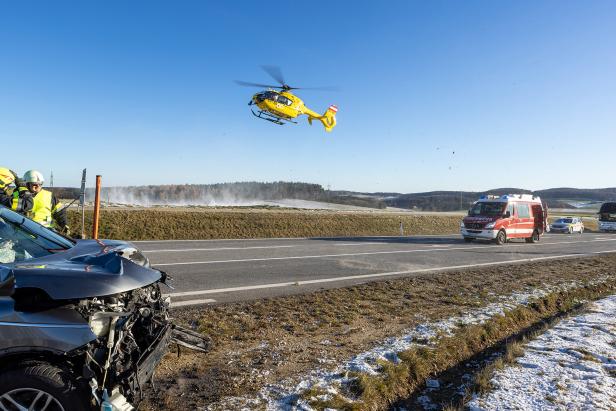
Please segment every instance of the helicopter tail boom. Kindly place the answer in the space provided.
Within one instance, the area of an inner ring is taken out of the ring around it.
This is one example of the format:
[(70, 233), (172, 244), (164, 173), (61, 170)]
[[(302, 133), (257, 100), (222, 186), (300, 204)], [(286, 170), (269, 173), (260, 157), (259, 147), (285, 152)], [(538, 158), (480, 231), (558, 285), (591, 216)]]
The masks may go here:
[(311, 125), (313, 119), (317, 119), (324, 125), (326, 132), (331, 132), (336, 125), (336, 118), (335, 116), (337, 112), (337, 106), (331, 105), (325, 113), (321, 116), (313, 116), (309, 114), (308, 120)]

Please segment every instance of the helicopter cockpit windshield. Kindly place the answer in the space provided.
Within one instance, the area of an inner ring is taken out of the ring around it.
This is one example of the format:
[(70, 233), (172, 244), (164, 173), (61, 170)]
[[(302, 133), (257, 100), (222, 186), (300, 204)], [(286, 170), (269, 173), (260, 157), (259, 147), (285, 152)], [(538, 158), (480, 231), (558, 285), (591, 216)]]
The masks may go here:
[(271, 91), (264, 91), (266, 92), (258, 93), (256, 96), (256, 101), (261, 102), (265, 100), (270, 100), (276, 102), (279, 96), (277, 92)]
[(274, 101), (277, 101), (278, 97), (278, 93), (272, 91), (268, 91), (263, 93), (263, 98), (266, 99)]

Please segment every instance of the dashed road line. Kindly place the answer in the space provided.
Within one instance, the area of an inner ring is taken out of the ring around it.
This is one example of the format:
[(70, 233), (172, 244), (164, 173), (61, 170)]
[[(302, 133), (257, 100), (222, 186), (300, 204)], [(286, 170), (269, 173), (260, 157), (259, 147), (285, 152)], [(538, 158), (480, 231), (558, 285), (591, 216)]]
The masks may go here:
[(207, 248), (201, 248), (179, 249), (169, 249), (147, 250), (143, 250), (144, 253), (153, 253), (160, 252), (158, 253), (167, 252), (180, 252), (203, 251), (214, 251), (237, 250), (267, 249), (290, 248), (298, 247), (294, 245), (280, 245), (278, 246), (264, 246), (242, 247), (229, 247)]
[(214, 299), (197, 299), (193, 300), (189, 300), (174, 302), (172, 301), (170, 305), (173, 308), (188, 306), (193, 305), (201, 305), (214, 303), (217, 301)]

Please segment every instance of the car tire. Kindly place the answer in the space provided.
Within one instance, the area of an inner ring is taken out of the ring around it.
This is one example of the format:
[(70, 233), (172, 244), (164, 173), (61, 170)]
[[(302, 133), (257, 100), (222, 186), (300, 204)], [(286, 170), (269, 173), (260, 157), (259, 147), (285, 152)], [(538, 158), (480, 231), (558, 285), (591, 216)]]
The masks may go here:
[(497, 235), (495, 239), (495, 243), (498, 245), (503, 245), (507, 240), (507, 236), (505, 231), (504, 230), (500, 230)]
[(580, 232), (578, 233), (583, 234), (584, 230), (584, 227), (581, 227), (580, 230)]
[(571, 227), (569, 227), (569, 231), (568, 232), (569, 234), (573, 234), (573, 228)]
[(474, 239), (469, 237), (464, 237), (464, 241), (468, 243), (473, 242)]
[(89, 403), (89, 395), (87, 390), (77, 384), (68, 372), (50, 363), (32, 363), (0, 372), (0, 408), (11, 407), (16, 405), (9, 400), (9, 398), (17, 402), (25, 408), (37, 410), (42, 409), (43, 404), (49, 401), (46, 411), (68, 411), (93, 409)]

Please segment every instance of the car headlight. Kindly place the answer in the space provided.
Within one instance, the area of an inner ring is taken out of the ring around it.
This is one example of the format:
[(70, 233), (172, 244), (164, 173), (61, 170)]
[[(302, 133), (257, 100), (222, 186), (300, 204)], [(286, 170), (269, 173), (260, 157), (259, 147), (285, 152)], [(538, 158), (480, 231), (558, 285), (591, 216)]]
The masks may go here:
[(98, 338), (104, 337), (109, 333), (110, 323), (110, 317), (105, 313), (101, 312), (97, 312), (90, 317), (89, 324), (92, 331), (96, 336)]
[(491, 222), (493, 223), (488, 223), (485, 227), (485, 228), (490, 229), (494, 228), (495, 226), (495, 222)]

